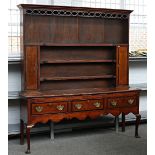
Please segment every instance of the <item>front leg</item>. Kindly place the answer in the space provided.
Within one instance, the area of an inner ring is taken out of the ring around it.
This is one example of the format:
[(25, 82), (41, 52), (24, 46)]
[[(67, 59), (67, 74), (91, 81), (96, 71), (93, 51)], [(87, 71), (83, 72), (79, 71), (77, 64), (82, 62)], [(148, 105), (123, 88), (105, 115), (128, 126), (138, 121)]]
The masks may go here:
[(115, 128), (117, 134), (119, 130), (119, 116), (115, 116)]
[(139, 134), (138, 133), (138, 128), (140, 123), (141, 117), (141, 115), (140, 114), (136, 114), (136, 118), (135, 131), (135, 136), (136, 138), (140, 138)]
[(24, 122), (21, 118), (20, 123), (20, 144), (23, 145), (24, 143)]
[(25, 153), (28, 154), (32, 153), (30, 151), (30, 129), (34, 126), (32, 125), (28, 125), (26, 126), (26, 130), (27, 144), (27, 149)]
[(125, 132), (125, 113), (122, 113), (122, 132)]

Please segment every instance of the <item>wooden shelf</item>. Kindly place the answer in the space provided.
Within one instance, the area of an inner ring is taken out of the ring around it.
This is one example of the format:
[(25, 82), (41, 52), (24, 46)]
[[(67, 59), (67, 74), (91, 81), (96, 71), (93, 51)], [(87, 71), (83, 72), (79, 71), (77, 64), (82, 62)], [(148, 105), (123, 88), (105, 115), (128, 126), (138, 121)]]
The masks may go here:
[(47, 78), (44, 77), (40, 78), (40, 81), (57, 80), (78, 80), (93, 79), (101, 79), (108, 78), (106, 79), (111, 78), (116, 78), (116, 76), (112, 75), (104, 75), (102, 76), (85, 76), (71, 77), (45, 77)]
[(52, 90), (36, 91), (32, 91), (34, 90), (22, 92), (21, 96), (22, 95), (29, 97), (36, 97), (49, 96), (47, 97), (52, 96), (60, 96), (64, 95), (62, 96), (69, 95), (81, 95), (88, 94), (86, 95), (91, 94), (89, 95), (96, 94), (105, 93), (109, 92), (110, 93), (115, 92), (113, 93), (119, 92), (123, 90), (125, 92), (132, 91), (136, 89), (134, 88), (130, 88), (127, 86), (123, 86), (119, 87), (115, 87), (101, 88), (91, 88), (87, 89), (89, 88), (73, 89), (68, 89), (62, 90), (64, 89), (58, 90)]
[(47, 43), (43, 42), (38, 43), (34, 42), (35, 43), (28, 43), (24, 45), (31, 46), (29, 45), (43, 46), (61, 46), (59, 47), (64, 46), (72, 46), (70, 47), (75, 46), (126, 46), (129, 44), (125, 43), (116, 44), (102, 43), (86, 43), (88, 44), (80, 43), (76, 43), (72, 44), (68, 43), (65, 44), (61, 43), (51, 43), (45, 42)]
[(50, 64), (55, 63), (53, 64), (58, 63), (98, 63), (111, 62), (116, 62), (116, 60), (112, 60), (108, 59), (110, 60), (51, 60), (53, 61), (47, 60), (48, 61), (44, 60), (46, 61), (40, 61), (40, 64), (47, 64), (45, 63)]

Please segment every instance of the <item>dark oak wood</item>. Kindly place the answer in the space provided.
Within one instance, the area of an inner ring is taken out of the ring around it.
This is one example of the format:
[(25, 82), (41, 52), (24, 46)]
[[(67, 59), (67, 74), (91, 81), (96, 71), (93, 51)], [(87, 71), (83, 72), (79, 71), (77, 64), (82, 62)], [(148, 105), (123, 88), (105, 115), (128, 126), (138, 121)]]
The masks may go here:
[(106, 63), (104, 62), (110, 63), (114, 62), (115, 64), (116, 60), (110, 59), (108, 60), (53, 60), (55, 61), (51, 60), (44, 60), (40, 61), (40, 64), (57, 64), (57, 63), (59, 64), (64, 63), (62, 64), (67, 63)]
[(132, 11), (130, 10), (123, 10), (96, 8), (73, 7), (21, 4), (19, 6), (21, 18), (21, 48), (23, 61), (22, 62), (23, 71), (22, 76), (21, 109), (21, 136), (20, 141), (23, 145), (24, 129), (24, 122), (26, 125), (27, 149), (26, 153), (30, 153), (30, 129), (38, 123), (58, 122), (64, 119), (71, 119), (75, 118), (82, 120), (89, 118), (93, 119), (110, 113), (117, 118), (122, 113), (122, 131), (125, 131), (125, 115), (132, 113), (136, 115), (135, 137), (138, 137), (138, 126), (140, 122), (139, 109), (139, 96), (140, 90), (132, 88), (129, 88), (129, 70), (128, 66), (129, 34), (129, 16)]
[(67, 77), (71, 79), (82, 79), (82, 77), (85, 79), (89, 79), (89, 77), (96, 78), (106, 78), (110, 77), (111, 78), (115, 76), (115, 66), (114, 64), (104, 63), (105, 64), (99, 63), (96, 64), (92, 63), (84, 63), (80, 64), (56, 64), (49, 65), (51, 64), (45, 64), (40, 66), (40, 77), (43, 79), (59, 79), (59, 77), (63, 79), (62, 80), (67, 78)]
[(53, 103), (47, 102), (49, 103), (32, 103), (32, 115), (37, 115), (51, 113), (51, 114), (54, 113), (66, 113), (68, 111), (67, 108), (67, 102), (57, 102)]
[(56, 80), (72, 80), (87, 79), (97, 79), (112, 78), (116, 78), (116, 76), (112, 75), (103, 75), (101, 76), (83, 76), (69, 77), (59, 77), (61, 76), (53, 77), (41, 77), (40, 80), (41, 81)]
[(118, 61), (117, 59), (118, 63), (118, 69), (117, 67), (118, 71), (118, 85), (128, 85), (128, 80), (129, 82), (128, 77), (129, 79), (129, 75), (128, 71), (129, 73), (128, 64), (128, 46), (119, 46), (117, 47), (118, 53)]
[(125, 115), (126, 114), (122, 113), (122, 132), (125, 132)]
[(41, 91), (52, 90), (58, 90), (62, 91), (60, 90), (71, 89), (81, 89), (85, 88), (89, 89), (96, 88), (104, 88), (102, 87), (106, 88), (113, 87), (115, 86), (115, 79), (111, 78), (103, 78), (101, 79), (102, 78), (89, 79), (88, 77), (86, 81), (85, 79), (87, 78), (82, 79), (83, 78), (79, 79), (77, 78), (79, 77), (73, 77), (73, 79), (69, 80), (48, 81), (49, 80), (43, 81), (41, 81), (40, 85), (40, 89)]
[(110, 13), (118, 13), (116, 12), (123, 13), (128, 13), (128, 14), (132, 12), (132, 10), (129, 10), (115, 9), (99, 8), (95, 8), (83, 7), (79, 7), (63, 6), (59, 6), (53, 5), (55, 6), (49, 5), (40, 5), (24, 4), (19, 4), (18, 6), (21, 10), (21, 8), (24, 9), (52, 9), (50, 10), (58, 9), (63, 10), (63, 9), (67, 10), (71, 10), (82, 11), (80, 10), (89, 11), (93, 11), (95, 12), (102, 11)]
[(26, 75), (25, 80), (25, 89), (29, 89), (29, 90), (33, 89), (37, 89), (37, 81), (38, 73), (37, 68), (38, 70), (37, 61), (37, 57), (38, 59), (37, 55), (38, 51), (37, 53), (37, 47), (35, 46), (27, 46), (29, 47), (25, 47), (25, 57), (26, 61), (25, 66), (25, 70), (26, 74), (24, 75)]
[(20, 144), (23, 145), (24, 143), (24, 121), (22, 120), (20, 120)]
[(71, 107), (72, 107), (71, 111), (73, 112), (80, 111), (87, 111), (92, 110), (103, 109), (105, 104), (104, 101), (104, 99), (99, 99), (97, 100), (76, 100), (72, 102), (71, 103)]
[(136, 138), (140, 138), (139, 134), (138, 133), (138, 128), (140, 123), (141, 115), (140, 114), (136, 114), (136, 121), (135, 132), (135, 136)]
[[(137, 102), (136, 101), (136, 97), (134, 96), (127, 96), (125, 97), (124, 93), (122, 97), (118, 97), (114, 98), (115, 97), (110, 98), (109, 97), (107, 102), (108, 102), (107, 108), (113, 109), (114, 108), (120, 108), (126, 106), (124, 107), (136, 106)], [(129, 102), (130, 100), (133, 101), (132, 104)]]
[(26, 131), (27, 139), (27, 149), (25, 153), (28, 154), (32, 153), (30, 151), (30, 127), (26, 127)]
[(69, 46), (58, 46), (60, 47), (54, 46), (41, 46), (40, 49), (41, 50), (40, 55), (41, 62), (44, 61), (71, 61), (75, 62), (81, 60), (79, 61), (85, 62), (98, 61), (102, 60), (103, 61), (110, 60), (108, 59), (116, 60), (115, 57), (115, 51), (116, 47), (114, 46), (106, 46), (108, 45), (101, 46), (97, 46), (97, 44), (93, 46), (89, 44), (86, 44), (89, 46), (83, 46), (83, 44), (78, 44), (75, 46), (74, 46), (67, 44)]
[(87, 43), (89, 44), (85, 43), (54, 43), (46, 42), (48, 43), (41, 42), (39, 43), (29, 43), (24, 45), (29, 46), (33, 46), (31, 45), (40, 46), (50, 47), (48, 46), (57, 47), (81, 47), (79, 46), (86, 47), (93, 47), (93, 46), (97, 47), (101, 47), (104, 46), (102, 47), (109, 46), (107, 47), (111, 46), (115, 46), (113, 47), (118, 46), (128, 46), (128, 43), (116, 43), (118, 44), (114, 43), (110, 44), (111, 43)]

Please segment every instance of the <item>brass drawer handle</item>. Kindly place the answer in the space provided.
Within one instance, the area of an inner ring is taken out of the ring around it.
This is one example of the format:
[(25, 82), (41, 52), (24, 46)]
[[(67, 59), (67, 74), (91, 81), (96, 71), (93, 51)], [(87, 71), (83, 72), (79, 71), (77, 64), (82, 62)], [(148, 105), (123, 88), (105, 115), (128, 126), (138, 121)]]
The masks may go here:
[(114, 107), (116, 107), (117, 103), (117, 101), (111, 101), (111, 105)]
[(36, 106), (35, 109), (37, 112), (42, 112), (43, 108), (44, 107), (38, 106)]
[(101, 104), (100, 102), (95, 102), (93, 105), (98, 108), (102, 105)]
[(131, 106), (134, 102), (134, 99), (129, 99), (128, 102)]
[(64, 109), (64, 105), (57, 105), (57, 109), (60, 111), (62, 111)]
[(82, 108), (82, 104), (75, 104), (75, 106), (77, 109), (81, 109)]

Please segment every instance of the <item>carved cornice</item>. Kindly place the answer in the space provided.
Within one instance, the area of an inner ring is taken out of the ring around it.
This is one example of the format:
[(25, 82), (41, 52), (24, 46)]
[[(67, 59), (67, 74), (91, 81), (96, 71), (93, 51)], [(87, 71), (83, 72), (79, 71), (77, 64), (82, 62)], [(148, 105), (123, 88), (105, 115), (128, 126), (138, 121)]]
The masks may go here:
[(125, 13), (121, 14), (123, 13), (118, 13), (102, 12), (85, 11), (65, 10), (60, 10), (56, 9), (58, 10), (42, 9), (24, 9), (24, 14), (29, 15), (36, 15), (53, 16), (71, 16), (84, 17), (101, 18), (118, 19), (127, 19), (129, 18), (129, 14)]

